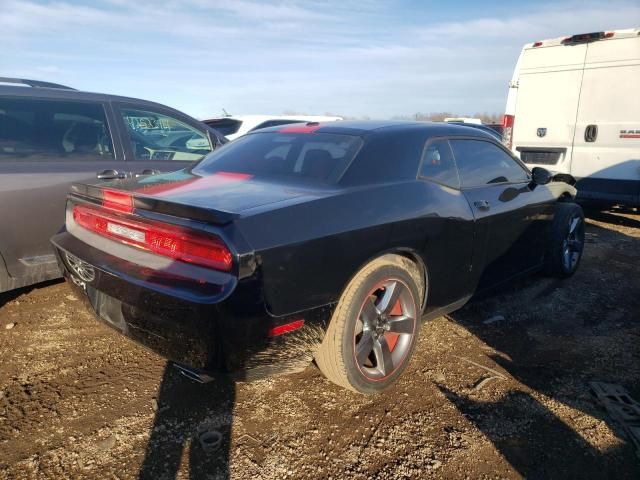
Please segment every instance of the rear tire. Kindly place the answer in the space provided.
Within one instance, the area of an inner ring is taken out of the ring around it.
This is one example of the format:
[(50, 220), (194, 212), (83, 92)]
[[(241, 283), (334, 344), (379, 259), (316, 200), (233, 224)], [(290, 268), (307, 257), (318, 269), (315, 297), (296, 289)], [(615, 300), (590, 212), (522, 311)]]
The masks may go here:
[(395, 255), (386, 255), (373, 261), (362, 269), (351, 281), (345, 289), (335, 310), (322, 343), (315, 355), (316, 364), (327, 378), (338, 385), (357, 392), (366, 394), (377, 393), (392, 385), (402, 373), (409, 362), (417, 341), (420, 327), (422, 275), (416, 265), (406, 258)]
[(551, 229), (550, 242), (546, 257), (545, 272), (549, 275), (563, 278), (567, 278), (574, 274), (578, 267), (583, 254), (584, 242), (584, 214), (582, 208), (574, 203), (558, 203), (556, 207), (556, 214)]

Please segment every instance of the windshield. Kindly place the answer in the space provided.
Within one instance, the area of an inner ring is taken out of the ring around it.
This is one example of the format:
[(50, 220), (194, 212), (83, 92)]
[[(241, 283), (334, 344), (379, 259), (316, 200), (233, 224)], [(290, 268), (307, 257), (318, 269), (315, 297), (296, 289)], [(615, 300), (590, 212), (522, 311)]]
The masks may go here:
[(362, 139), (354, 136), (318, 133), (296, 133), (286, 134), (274, 132), (264, 132), (247, 135), (236, 140), (215, 151), (204, 159), (194, 168), (193, 172), (200, 175), (222, 172), (240, 173), (250, 175), (255, 178), (270, 178), (295, 183), (335, 184), (349, 165), (362, 144)]

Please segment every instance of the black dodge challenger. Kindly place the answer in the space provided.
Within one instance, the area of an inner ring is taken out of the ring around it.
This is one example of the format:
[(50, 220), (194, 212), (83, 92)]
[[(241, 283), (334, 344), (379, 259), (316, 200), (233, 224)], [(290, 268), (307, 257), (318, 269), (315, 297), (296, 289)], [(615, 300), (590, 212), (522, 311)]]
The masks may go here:
[(327, 378), (344, 387), (363, 393), (375, 393), (391, 385), (406, 367), (416, 345), (421, 322), (458, 309), (477, 291), (538, 269), (566, 278), (575, 272), (581, 257), (584, 243), (584, 218), (580, 207), (572, 202), (576, 193), (571, 176), (555, 176), (540, 167), (531, 171), (491, 136), (480, 130), (457, 125), (398, 122), (340, 122), (299, 124), (262, 130), (233, 141), (186, 170), (95, 185), (74, 185), (67, 201), (66, 228), (52, 239), (69, 283), (102, 321), (171, 360), (189, 377), (203, 381), (222, 371), (244, 378), (303, 369), (313, 360)]

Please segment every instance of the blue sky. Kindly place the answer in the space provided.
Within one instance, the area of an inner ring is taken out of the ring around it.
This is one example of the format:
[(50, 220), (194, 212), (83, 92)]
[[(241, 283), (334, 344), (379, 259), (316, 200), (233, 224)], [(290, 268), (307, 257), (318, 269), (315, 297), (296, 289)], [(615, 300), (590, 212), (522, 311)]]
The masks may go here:
[(142, 0), (109, 0), (89, 2), (0, 0), (0, 28), (3, 44), (0, 53), (0, 76), (14, 76), (59, 82), (84, 90), (111, 93), (159, 101), (200, 118), (220, 115), (223, 108), (234, 114), (329, 113), (358, 117), (387, 118), (419, 112), (451, 111), (459, 114), (481, 112), (502, 113), (506, 99), (507, 83), (523, 43), (578, 33), (640, 26), (640, 6), (637, 2), (539, 1), (532, 2), (333, 0), (281, 1), (225, 0), (175, 0), (166, 2)]

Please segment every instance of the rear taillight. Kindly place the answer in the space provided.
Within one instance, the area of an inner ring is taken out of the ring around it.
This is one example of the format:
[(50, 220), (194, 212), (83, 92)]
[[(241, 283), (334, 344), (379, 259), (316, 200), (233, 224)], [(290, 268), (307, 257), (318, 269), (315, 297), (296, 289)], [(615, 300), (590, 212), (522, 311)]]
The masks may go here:
[(503, 117), (502, 128), (503, 126), (502, 141), (505, 146), (510, 149), (512, 148), (513, 138), (513, 129), (515, 121), (515, 115), (506, 115), (506, 113)]
[(133, 213), (133, 198), (128, 192), (116, 191), (118, 190), (103, 189), (102, 193), (103, 199), (102, 204), (105, 208), (129, 214)]
[(180, 261), (224, 271), (230, 271), (232, 266), (232, 255), (230, 251), (221, 239), (215, 235), (202, 233), (174, 225), (138, 221), (122, 217), (83, 205), (76, 205), (73, 209), (73, 218), (78, 225), (88, 230), (113, 240)]

